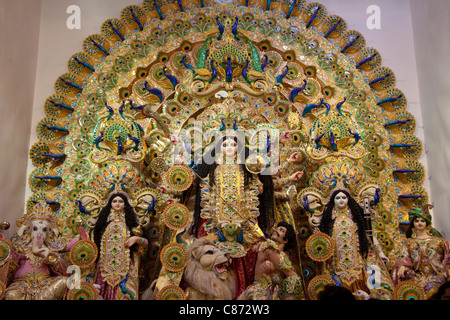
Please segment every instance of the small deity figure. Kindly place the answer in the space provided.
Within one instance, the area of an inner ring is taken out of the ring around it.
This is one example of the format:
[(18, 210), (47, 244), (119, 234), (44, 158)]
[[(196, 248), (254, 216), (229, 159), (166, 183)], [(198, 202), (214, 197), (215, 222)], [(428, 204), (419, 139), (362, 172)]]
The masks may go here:
[[(205, 161), (198, 165), (198, 176), (203, 179), (199, 183), (200, 187), (197, 191), (198, 207), (195, 208), (194, 219), (201, 224), (195, 225), (198, 236), (204, 236), (208, 234), (216, 240), (221, 240), (222, 235), (227, 241), (250, 245), (256, 242), (264, 233), (260, 230), (268, 226), (270, 217), (273, 216), (273, 185), (271, 176), (252, 174), (244, 164), (246, 155), (248, 156), (249, 150), (237, 136), (222, 136), (218, 143), (208, 156), (215, 161), (211, 164)], [(242, 240), (237, 240), (238, 236), (243, 236)]]
[(353, 199), (348, 191), (338, 189), (333, 191), (329, 201), (326, 205), (318, 229), (322, 232), (328, 234), (332, 239), (335, 246), (335, 251), (332, 257), (326, 262), (325, 269), (325, 273), (329, 273), (336, 283), (348, 289), (355, 294), (362, 291), (375, 298), (380, 299), (391, 299), (384, 290), (380, 291), (373, 288), (369, 288), (367, 284), (368, 275), (365, 269), (370, 265), (377, 265), (378, 269), (382, 274), (380, 277), (386, 280), (389, 286), (391, 281), (382, 261), (384, 255), (378, 247), (375, 236), (373, 242), (369, 240), (367, 233), (368, 225), (364, 219), (364, 209)]
[(258, 253), (255, 266), (255, 281), (241, 295), (238, 299), (265, 300), (280, 299), (288, 296), (297, 299), (305, 299), (302, 280), (295, 270), (293, 264), (289, 258), (288, 253), (294, 246), (296, 235), (293, 226), (285, 222), (279, 222), (273, 231), (270, 239), (264, 240), (254, 245), (254, 250)]
[(395, 284), (402, 280), (412, 280), (424, 289), (428, 297), (432, 296), (439, 286), (449, 279), (449, 269), (448, 260), (450, 256), (450, 250), (449, 243), (437, 230), (432, 227), (432, 217), (429, 211), (430, 205), (426, 205), (421, 208), (415, 207), (410, 210), (409, 215), (410, 225), (408, 229), (405, 233), (406, 239), (401, 255), (397, 260), (393, 269), (393, 277)]
[(237, 135), (227, 133), (218, 138), (215, 146), (209, 153), (204, 155), (202, 161), (198, 166), (196, 183), (197, 187), (194, 211), (194, 221), (192, 231), (194, 237), (206, 237), (214, 242), (224, 251), (229, 253), (233, 259), (233, 266), (236, 276), (237, 296), (253, 281), (254, 269), (247, 266), (254, 265), (257, 253), (248, 254), (254, 244), (265, 237), (264, 230), (268, 229), (274, 220), (274, 192), (272, 179), (271, 175), (255, 174), (250, 172), (245, 164), (245, 160), (249, 155), (250, 151)]
[(146, 252), (149, 242), (146, 236), (141, 229), (138, 223), (134, 209), (129, 203), (127, 195), (120, 192), (110, 194), (107, 205), (100, 212), (93, 233), (93, 239), (99, 249), (99, 254), (96, 271), (95, 280), (95, 284), (99, 285), (99, 295), (105, 300), (130, 300), (139, 299), (139, 270), (141, 258), (145, 257)]
[(78, 241), (78, 237), (73, 238), (72, 240), (65, 244), (60, 240), (58, 226), (58, 218), (45, 201), (39, 201), (34, 207), (31, 212), (26, 214), (18, 220), (17, 225), (20, 227), (16, 235), (11, 238), (13, 250), (12, 256), (16, 270), (14, 274), (13, 281), (6, 290), (4, 300), (58, 300), (63, 299), (66, 292), (68, 275), (66, 272), (68, 266), (61, 256), (59, 252), (67, 252)]

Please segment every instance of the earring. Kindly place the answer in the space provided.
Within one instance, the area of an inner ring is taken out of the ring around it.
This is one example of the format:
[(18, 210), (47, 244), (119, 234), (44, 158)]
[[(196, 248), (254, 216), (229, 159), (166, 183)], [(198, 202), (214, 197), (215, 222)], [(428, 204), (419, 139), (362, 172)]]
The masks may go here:
[(426, 227), (426, 231), (427, 235), (432, 236), (432, 232), (431, 229), (432, 229), (431, 225), (429, 225)]

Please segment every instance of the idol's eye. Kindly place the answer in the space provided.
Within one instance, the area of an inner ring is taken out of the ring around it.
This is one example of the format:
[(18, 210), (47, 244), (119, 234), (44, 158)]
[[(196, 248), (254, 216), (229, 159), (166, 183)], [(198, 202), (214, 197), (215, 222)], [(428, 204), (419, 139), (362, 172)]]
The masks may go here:
[(37, 231), (38, 229), (35, 225), (33, 228), (33, 231)]
[(211, 250), (209, 250), (204, 253), (210, 255), (214, 254), (215, 253)]

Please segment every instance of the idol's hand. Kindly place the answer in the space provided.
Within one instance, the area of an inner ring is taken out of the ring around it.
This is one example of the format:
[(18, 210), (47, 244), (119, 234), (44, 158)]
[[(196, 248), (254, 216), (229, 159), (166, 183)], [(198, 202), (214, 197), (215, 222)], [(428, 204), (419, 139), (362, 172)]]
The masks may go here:
[(179, 155), (176, 155), (174, 159), (174, 164), (179, 165), (186, 165), (187, 163), (183, 156)]
[(176, 200), (172, 198), (167, 199), (164, 203), (165, 205), (169, 205), (176, 202)]
[(292, 132), (288, 131), (284, 133), (283, 134), (280, 138), (281, 142), (286, 142), (290, 140), (292, 135)]
[(166, 187), (162, 186), (158, 186), (157, 189), (159, 192), (164, 193), (168, 193), (169, 191)]
[(173, 144), (177, 144), (179, 140), (177, 136), (173, 134), (170, 134), (170, 139)]
[(398, 276), (402, 278), (408, 277), (407, 276), (409, 272), (409, 268), (408, 268), (404, 266), (400, 266), (398, 270)]
[(304, 173), (302, 172), (304, 171), (299, 171), (295, 173), (290, 176), (289, 179), (292, 181), (297, 181), (301, 179)]
[(40, 253), (43, 255), (41, 256), (48, 257), (50, 253), (50, 250), (46, 247), (42, 247), (42, 249), (40, 249)]
[(289, 162), (296, 162), (300, 160), (301, 160), (302, 156), (302, 153), (298, 151), (299, 152), (295, 152), (290, 155), (288, 159)]
[(379, 252), (379, 255), (382, 261), (386, 264), (387, 264), (391, 261), (390, 260), (384, 253), (385, 252), (380, 251), (382, 252)]
[(125, 245), (128, 248), (135, 244), (140, 238), (141, 237), (135, 236), (131, 236), (130, 238), (126, 240)]

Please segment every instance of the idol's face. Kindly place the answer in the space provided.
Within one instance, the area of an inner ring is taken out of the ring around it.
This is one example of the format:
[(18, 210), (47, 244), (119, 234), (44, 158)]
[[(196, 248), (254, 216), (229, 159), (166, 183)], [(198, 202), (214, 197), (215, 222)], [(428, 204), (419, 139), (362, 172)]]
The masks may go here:
[(278, 243), (281, 243), (286, 242), (285, 239), (284, 239), (287, 232), (287, 231), (286, 227), (280, 226), (279, 226), (273, 230), (271, 237), (271, 239)]
[(341, 192), (340, 192), (335, 196), (334, 201), (334, 203), (336, 207), (341, 209), (346, 207), (348, 203), (348, 198), (345, 193)]
[(237, 152), (238, 146), (236, 141), (233, 140), (235, 139), (229, 138), (222, 142), (221, 148), (225, 156), (230, 158), (234, 156)]
[(422, 231), (426, 229), (427, 225), (426, 221), (422, 218), (417, 217), (417, 218), (414, 219), (414, 228), (419, 231)]
[(42, 242), (46, 240), (48, 231), (48, 222), (44, 220), (35, 220), (32, 222), (31, 229), (31, 238), (36, 241)]
[(111, 203), (111, 206), (113, 210), (118, 212), (123, 210), (125, 206), (125, 202), (124, 201), (120, 196), (115, 196), (117, 197), (114, 197)]

